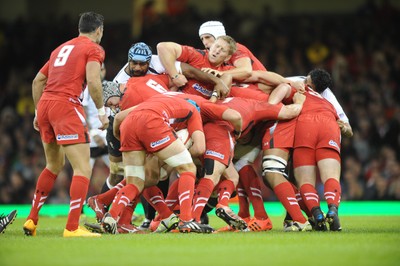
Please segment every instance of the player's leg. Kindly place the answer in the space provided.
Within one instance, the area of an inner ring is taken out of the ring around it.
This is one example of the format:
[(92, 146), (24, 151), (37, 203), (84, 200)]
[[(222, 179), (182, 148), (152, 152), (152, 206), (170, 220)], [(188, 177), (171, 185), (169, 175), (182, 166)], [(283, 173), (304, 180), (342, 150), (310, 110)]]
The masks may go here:
[(88, 143), (79, 143), (77, 144), (63, 145), (63, 149), (70, 163), (73, 170), (73, 175), (70, 188), (70, 210), (68, 215), (66, 227), (64, 231), (64, 237), (73, 237), (84, 236), (82, 237), (100, 236), (99, 234), (91, 233), (79, 227), (79, 219), (88, 190), (92, 171), (90, 164), (90, 149)]
[[(328, 211), (326, 215), (326, 220), (328, 223), (331, 231), (341, 231), (341, 227), (338, 212), (341, 196), (340, 173), (341, 169), (340, 160), (340, 156), (335, 150), (331, 149), (317, 149), (317, 158), (325, 158), (318, 161), (317, 165), (320, 173), (321, 180), (324, 185), (324, 196), (326, 201), (328, 205)], [(321, 156), (318, 155), (321, 153)]]
[(325, 217), (320, 207), (320, 199), (317, 191), (315, 187), (316, 182), (317, 168), (315, 164), (315, 150), (311, 148), (303, 147), (295, 148), (293, 155), (294, 159), (294, 173), (296, 181), (299, 187), (302, 198), (304, 202), (308, 209), (312, 212), (315, 224), (315, 230), (322, 231), (326, 231)]
[(53, 187), (58, 174), (64, 166), (65, 162), (65, 156), (63, 151), (61, 147), (55, 142), (50, 143), (43, 143), (44, 150), (46, 159), (46, 167), (42, 171), (38, 178), (36, 185), (35, 191), (32, 202), (31, 209), (23, 228), (26, 235), (35, 236), (36, 234), (36, 227), (38, 223), (39, 217), (38, 217), (40, 209), (41, 209)]

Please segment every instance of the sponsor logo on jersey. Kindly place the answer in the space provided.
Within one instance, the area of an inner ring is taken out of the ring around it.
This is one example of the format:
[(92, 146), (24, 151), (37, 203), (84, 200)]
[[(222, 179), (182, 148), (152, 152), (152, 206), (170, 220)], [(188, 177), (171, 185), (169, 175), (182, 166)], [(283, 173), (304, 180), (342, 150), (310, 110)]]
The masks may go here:
[(163, 144), (169, 141), (170, 139), (170, 137), (168, 136), (160, 140), (158, 140), (154, 142), (150, 143), (150, 147), (153, 148), (154, 148)]
[(224, 159), (224, 155), (220, 153), (210, 150), (206, 150), (206, 153), (204, 154), (215, 157), (222, 159)]
[(58, 134), (56, 138), (57, 138), (58, 141), (61, 141), (74, 140), (78, 139), (78, 134), (66, 135), (64, 135)]
[(338, 145), (335, 141), (331, 140), (329, 141), (329, 145), (334, 147), (338, 149), (340, 152), (340, 149)]
[(197, 91), (206, 96), (210, 97), (212, 93), (212, 91), (208, 90), (197, 83), (194, 83), (192, 87)]

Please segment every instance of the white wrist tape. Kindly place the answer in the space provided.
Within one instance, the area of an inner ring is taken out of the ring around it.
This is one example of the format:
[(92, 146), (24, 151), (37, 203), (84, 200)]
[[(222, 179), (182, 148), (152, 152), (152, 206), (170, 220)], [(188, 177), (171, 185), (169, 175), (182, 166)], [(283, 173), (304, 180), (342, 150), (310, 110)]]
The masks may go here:
[(97, 109), (98, 111), (98, 115), (100, 116), (104, 116), (106, 114), (104, 105), (103, 107)]

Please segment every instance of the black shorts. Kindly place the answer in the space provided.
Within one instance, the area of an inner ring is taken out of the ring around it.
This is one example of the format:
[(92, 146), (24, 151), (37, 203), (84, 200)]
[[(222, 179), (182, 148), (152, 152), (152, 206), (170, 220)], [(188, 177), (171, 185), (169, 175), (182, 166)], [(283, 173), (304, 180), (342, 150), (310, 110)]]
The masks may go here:
[(108, 144), (107, 146), (108, 148), (108, 153), (111, 155), (115, 157), (120, 157), (122, 156), (122, 152), (118, 149), (120, 149), (120, 142), (118, 139), (117, 140), (113, 134), (113, 128), (114, 118), (113, 116), (109, 116), (109, 125), (107, 129), (106, 139)]
[(107, 146), (105, 146), (101, 148), (99, 147), (91, 147), (90, 150), (90, 158), (95, 158), (100, 157), (104, 155), (108, 154), (108, 150)]

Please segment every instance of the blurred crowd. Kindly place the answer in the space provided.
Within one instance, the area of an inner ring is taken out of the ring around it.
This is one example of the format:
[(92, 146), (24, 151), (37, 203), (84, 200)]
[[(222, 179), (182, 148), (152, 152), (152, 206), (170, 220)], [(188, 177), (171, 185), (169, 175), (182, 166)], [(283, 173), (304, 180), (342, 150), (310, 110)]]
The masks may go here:
[[(106, 52), (107, 79), (112, 79), (127, 60), (126, 54), (131, 44), (140, 40), (154, 47), (159, 41), (172, 41), (202, 48), (198, 35), (198, 27), (206, 20), (219, 20), (223, 22), (228, 34), (251, 49), (267, 68), (284, 76), (305, 75), (314, 67), (322, 67), (330, 72), (334, 80), (333, 90), (350, 119), (354, 134), (352, 139), (342, 139), (342, 200), (400, 200), (400, 39), (396, 25), (400, 25), (400, 12), (387, 1), (369, 1), (350, 13), (340, 14), (276, 15), (270, 7), (265, 6), (261, 18), (238, 12), (226, 3), (220, 12), (201, 16), (191, 5), (170, 14), (159, 14), (152, 11), (151, 1), (144, 11), (146, 15), (142, 22), (142, 32), (139, 38), (131, 38), (130, 22), (109, 24), (106, 19), (102, 44)], [(76, 18), (64, 17), (33, 18), (21, 17), (13, 22), (0, 21), (0, 127), (0, 204), (30, 204), (36, 179), (45, 163), (39, 133), (34, 130), (32, 125), (34, 110), (31, 94), (31, 82), (54, 48), (63, 42), (77, 35)], [(69, 182), (72, 174), (68, 163), (57, 179), (56, 186), (48, 200), (54, 203), (68, 203)], [(100, 161), (94, 167), (92, 185), (88, 195), (99, 192), (108, 170)], [(266, 190), (265, 200), (274, 200), (273, 194)]]

